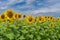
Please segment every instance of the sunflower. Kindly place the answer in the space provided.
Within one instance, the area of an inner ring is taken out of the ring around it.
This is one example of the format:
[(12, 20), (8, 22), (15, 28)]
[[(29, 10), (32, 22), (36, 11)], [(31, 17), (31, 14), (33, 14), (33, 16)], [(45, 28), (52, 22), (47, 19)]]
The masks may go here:
[(25, 14), (23, 14), (23, 18), (27, 17), (27, 15)]
[(50, 20), (54, 20), (54, 16), (47, 16), (47, 20), (50, 21)]
[(18, 13), (15, 13), (14, 15), (15, 19), (20, 18), (21, 18), (22, 14)]
[(54, 20), (54, 16), (52, 16), (51, 15), (50, 20)]
[(56, 26), (55, 23), (51, 22), (49, 26), (51, 27), (54, 26), (55, 27)]
[(21, 18), (22, 14), (18, 13), (18, 18)]
[(31, 14), (30, 16), (26, 17), (26, 21), (29, 23), (33, 23), (35, 20), (35, 19)]
[(58, 17), (57, 19), (56, 17), (56, 22), (60, 21), (60, 17)]
[(45, 16), (43, 17), (47, 20), (49, 17), (50, 16)]
[(54, 26), (54, 24), (50, 23), (50, 27)]
[(10, 9), (8, 9), (7, 11), (6, 9), (5, 16), (6, 16), (8, 20), (10, 20), (14, 19), (14, 11)]
[(18, 18), (18, 14), (15, 13), (14, 15), (15, 19)]
[(3, 14), (0, 15), (0, 20), (3, 21), (7, 20), (6, 19), (6, 16)]
[(47, 16), (47, 20), (50, 21), (50, 16)]
[(45, 16), (44, 15), (45, 19), (49, 18), (46, 16)]
[(37, 21), (41, 23), (45, 21), (45, 18), (42, 16), (37, 16), (36, 21)]

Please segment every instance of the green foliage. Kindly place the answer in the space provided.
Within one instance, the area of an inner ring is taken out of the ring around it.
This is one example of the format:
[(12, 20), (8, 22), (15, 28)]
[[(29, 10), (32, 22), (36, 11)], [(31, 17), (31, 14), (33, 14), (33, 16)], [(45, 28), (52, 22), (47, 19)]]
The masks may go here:
[(11, 22), (10, 23), (8, 26), (9, 21), (1, 22), (0, 23), (0, 40), (60, 40), (60, 22), (55, 22), (54, 20), (54, 23), (56, 23), (56, 26), (50, 27), (49, 24), (53, 21), (49, 22), (48, 21), (41, 23), (35, 22), (31, 24), (28, 23), (24, 21), (21, 23), (18, 22), (18, 20), (15, 20)]

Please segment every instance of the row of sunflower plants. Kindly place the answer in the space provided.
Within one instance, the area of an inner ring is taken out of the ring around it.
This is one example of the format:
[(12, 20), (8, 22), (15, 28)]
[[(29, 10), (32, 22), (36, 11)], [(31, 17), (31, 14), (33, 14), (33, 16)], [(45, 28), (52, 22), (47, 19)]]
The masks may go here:
[(22, 14), (14, 11), (11, 9), (9, 9), (5, 11), (0, 14), (0, 40), (60, 40), (60, 17), (55, 18), (54, 16), (45, 16), (39, 15), (35, 17), (31, 15)]

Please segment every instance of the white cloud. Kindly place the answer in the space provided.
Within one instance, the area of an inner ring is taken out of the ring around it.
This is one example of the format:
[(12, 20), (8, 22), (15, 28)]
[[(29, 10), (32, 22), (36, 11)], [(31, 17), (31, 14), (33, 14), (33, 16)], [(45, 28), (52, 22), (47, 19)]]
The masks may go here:
[(0, 11), (2, 9), (6, 9), (7, 8), (11, 5), (21, 2), (25, 1), (23, 0), (7, 0), (7, 2), (5, 1), (6, 2), (1, 2), (0, 0)]
[(31, 4), (33, 1), (36, 1), (34, 0), (26, 0), (27, 5)]
[(49, 7), (53, 8), (59, 8), (60, 10), (60, 3), (57, 3), (52, 6)]
[(7, 6), (3, 7), (0, 7), (1, 10), (2, 8), (2, 10), (7, 8)]
[(23, 0), (9, 0), (9, 3), (7, 4), (13, 4), (25, 1)]
[(35, 14), (42, 13), (54, 12), (60, 12), (60, 9), (54, 8), (49, 9), (51, 8), (43, 8), (36, 10), (27, 12), (27, 13), (31, 13)]
[[(43, 8), (40, 8), (36, 10), (30, 11), (29, 12), (30, 13), (36, 14), (40, 13), (44, 13), (55, 12), (60, 12), (60, 4), (59, 6), (60, 3), (59, 3), (55, 4), (55, 5)], [(28, 13), (28, 12), (27, 12), (27, 13)]]
[[(60, 3), (57, 3), (55, 4), (53, 3), (56, 2), (59, 2), (59, 0), (46, 0), (46, 2), (49, 2), (48, 6), (51, 2), (52, 3), (54, 4), (53, 6), (43, 7), (45, 8), (39, 8), (36, 10), (29, 10), (31, 9), (35, 9), (36, 7), (35, 8), (33, 4), (32, 6), (32, 2), (36, 0), (27, 0), (25, 1), (27, 4), (21, 7), (20, 7), (18, 4), (17, 9), (26, 9), (27, 7), (28, 11), (27, 9), (26, 13), (33, 13), (34, 14), (41, 13), (54, 12), (60, 12)], [(23, 2), (25, 0), (6, 0), (9, 2), (3, 2), (5, 3), (1, 2), (0, 3), (0, 11), (2, 9), (3, 10), (9, 8), (9, 6), (13, 5), (20, 2)], [(39, 3), (38, 1), (38, 5), (41, 5), (45, 3)], [(46, 3), (46, 5), (47, 5), (47, 4)], [(15, 7), (14, 6), (14, 8), (15, 8)], [(19, 11), (20, 11), (21, 10), (19, 10)]]

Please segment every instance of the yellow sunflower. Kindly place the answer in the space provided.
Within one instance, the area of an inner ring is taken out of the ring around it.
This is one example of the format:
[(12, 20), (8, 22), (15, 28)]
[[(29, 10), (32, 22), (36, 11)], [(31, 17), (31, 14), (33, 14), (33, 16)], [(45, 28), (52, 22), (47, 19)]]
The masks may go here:
[(6, 9), (5, 16), (6, 16), (8, 20), (13, 20), (14, 18), (14, 11), (10, 9), (8, 9), (7, 11)]
[(50, 21), (50, 16), (47, 16), (47, 20)]
[(0, 15), (0, 20), (3, 21), (7, 20), (6, 19), (6, 16), (3, 14)]
[(29, 23), (33, 23), (35, 20), (35, 19), (31, 14), (30, 16), (26, 17), (26, 21)]
[(14, 15), (15, 19), (23, 17), (22, 16), (22, 14), (18, 13), (15, 13)]
[(37, 21), (41, 23), (45, 21), (45, 18), (42, 16), (37, 16), (36, 21)]
[(51, 15), (50, 20), (54, 20), (54, 16), (52, 16)]
[(45, 18), (48, 18), (48, 16), (45, 16)]
[(57, 19), (56, 17), (56, 22), (60, 21), (60, 17), (58, 17)]
[(18, 18), (18, 14), (15, 13), (14, 16), (16, 20)]
[(22, 14), (18, 13), (18, 18), (21, 18), (22, 16)]
[(45, 19), (48, 19), (48, 16), (44, 16)]
[(55, 23), (51, 22), (50, 25), (50, 27), (54, 26), (55, 27), (56, 26)]
[(27, 17), (27, 15), (25, 14), (23, 14), (23, 18)]
[(54, 20), (54, 16), (47, 16), (47, 20), (50, 21), (50, 20)]

